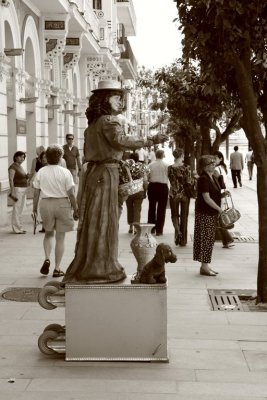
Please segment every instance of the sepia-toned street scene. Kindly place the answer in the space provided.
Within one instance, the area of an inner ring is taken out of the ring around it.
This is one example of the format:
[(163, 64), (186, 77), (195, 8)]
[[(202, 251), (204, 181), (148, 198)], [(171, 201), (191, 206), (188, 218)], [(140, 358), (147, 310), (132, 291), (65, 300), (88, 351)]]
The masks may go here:
[(0, 0), (0, 400), (218, 400), (267, 400), (267, 395), (267, 18), (267, 2), (252, 1), (164, 0)]

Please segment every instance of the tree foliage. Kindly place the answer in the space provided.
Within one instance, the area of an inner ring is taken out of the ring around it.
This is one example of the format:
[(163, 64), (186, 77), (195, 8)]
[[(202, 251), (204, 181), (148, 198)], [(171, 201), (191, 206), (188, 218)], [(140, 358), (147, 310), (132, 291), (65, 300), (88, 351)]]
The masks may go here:
[(258, 115), (260, 109), (266, 130), (267, 126), (267, 2), (258, 0), (245, 1), (241, 0), (176, 0), (180, 25), (183, 36), (183, 59), (184, 63), (197, 62), (201, 70), (211, 83), (211, 87), (223, 87), (233, 96), (239, 99), (243, 114), (242, 119), (242, 126), (253, 149), (257, 168), (257, 187), (259, 211), (259, 251), (258, 274), (258, 302), (267, 302), (267, 148), (266, 133), (262, 132)]

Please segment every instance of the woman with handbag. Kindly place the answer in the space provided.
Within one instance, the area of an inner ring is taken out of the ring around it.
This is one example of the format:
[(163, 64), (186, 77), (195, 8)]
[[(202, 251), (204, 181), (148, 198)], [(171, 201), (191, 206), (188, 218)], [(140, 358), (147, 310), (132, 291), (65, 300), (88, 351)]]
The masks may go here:
[(128, 167), (129, 167), (132, 177), (134, 180), (138, 179), (143, 178), (143, 185), (138, 192), (128, 196), (126, 200), (127, 212), (127, 221), (129, 225), (129, 229), (128, 233), (135, 233), (134, 223), (140, 223), (142, 206), (143, 201), (146, 196), (146, 192), (148, 184), (147, 177), (147, 168), (145, 164), (139, 161), (139, 153), (130, 153), (130, 159), (125, 162)]
[(190, 200), (190, 196), (186, 189), (188, 184), (191, 184), (191, 172), (189, 166), (184, 165), (184, 153), (182, 149), (177, 148), (173, 152), (174, 159), (174, 163), (168, 167), (168, 176), (170, 183), (169, 199), (170, 203), (171, 213), (172, 222), (175, 230), (175, 245), (185, 246), (187, 243), (187, 233), (188, 217)]
[(26, 158), (26, 153), (23, 151), (16, 151), (13, 157), (13, 163), (9, 166), (8, 171), (9, 176), (10, 192), (9, 196), (13, 201), (13, 206), (12, 215), (11, 219), (12, 229), (15, 234), (25, 234), (26, 230), (23, 229), (22, 222), (22, 215), (26, 199), (26, 195), (27, 189), (31, 175), (26, 172), (22, 166), (22, 165)]
[(121, 120), (117, 116), (122, 112), (124, 91), (119, 81), (100, 81), (89, 100), (89, 106), (86, 111), (86, 115), (88, 122), (88, 127), (85, 131), (84, 154), (84, 165), (82, 169), (82, 175), (78, 190), (79, 222), (77, 232), (77, 238), (74, 258), (66, 272), (63, 282), (104, 283), (119, 281), (127, 277), (118, 259), (119, 201), (118, 197), (119, 175), (119, 163), (122, 159), (123, 152), (128, 149), (132, 150), (162, 142), (167, 139), (166, 135), (159, 134), (150, 139), (139, 138), (125, 134)]
[[(215, 151), (214, 153), (216, 164), (215, 171), (214, 169), (214, 174), (217, 178), (217, 180), (218, 180), (222, 190), (226, 190), (226, 184), (225, 184), (227, 176), (227, 168), (224, 162), (224, 158), (223, 154), (219, 151)], [(222, 227), (219, 222), (216, 230), (218, 234), (218, 235), (221, 239), (223, 246), (223, 248), (227, 248), (228, 249), (234, 246), (233, 241), (234, 243), (234, 240), (228, 229), (232, 228), (234, 224), (230, 227), (227, 229)]]
[(218, 217), (222, 212), (221, 205), (221, 188), (217, 179), (214, 175), (214, 171), (216, 163), (213, 155), (206, 155), (199, 158), (199, 169), (200, 175), (197, 184), (197, 197), (195, 205), (195, 221), (194, 232), (193, 255), (193, 260), (201, 262), (200, 273), (201, 275), (212, 276), (216, 276), (217, 272), (212, 269), (209, 265), (211, 261), (213, 248), (215, 240), (215, 235)]

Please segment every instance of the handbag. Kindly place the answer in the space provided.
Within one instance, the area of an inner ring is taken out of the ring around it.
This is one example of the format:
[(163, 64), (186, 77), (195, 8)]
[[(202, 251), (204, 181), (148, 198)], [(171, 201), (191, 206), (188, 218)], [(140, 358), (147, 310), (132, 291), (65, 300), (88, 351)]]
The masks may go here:
[(196, 181), (195, 179), (190, 183), (188, 182), (184, 184), (184, 191), (187, 197), (196, 199), (197, 195)]
[(130, 170), (126, 165), (125, 168), (125, 169), (127, 173), (129, 181), (125, 183), (119, 185), (119, 196), (122, 197), (127, 197), (134, 194), (139, 192), (143, 190), (143, 178), (133, 180), (131, 175)]
[[(224, 200), (223, 211), (220, 215), (219, 218), (219, 222), (220, 226), (227, 229), (228, 228), (234, 223), (240, 219), (241, 215), (240, 213), (234, 206), (231, 194), (229, 193), (230, 194), (225, 194), (223, 198)], [(229, 197), (231, 202), (229, 206), (227, 199), (227, 197)]]

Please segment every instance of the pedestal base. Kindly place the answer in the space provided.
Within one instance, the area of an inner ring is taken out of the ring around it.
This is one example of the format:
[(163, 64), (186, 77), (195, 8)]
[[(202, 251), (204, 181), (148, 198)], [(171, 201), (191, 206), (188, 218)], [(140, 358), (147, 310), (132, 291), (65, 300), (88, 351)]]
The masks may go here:
[(139, 284), (131, 285), (129, 276), (125, 281), (117, 283), (101, 285), (78, 285), (66, 284), (65, 290), (66, 308), (66, 360), (85, 361), (159, 361), (168, 362), (167, 347), (167, 284), (159, 284), (153, 285)]

